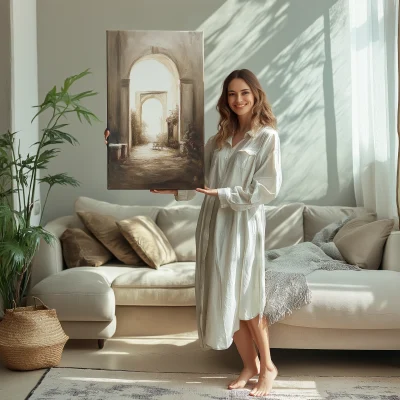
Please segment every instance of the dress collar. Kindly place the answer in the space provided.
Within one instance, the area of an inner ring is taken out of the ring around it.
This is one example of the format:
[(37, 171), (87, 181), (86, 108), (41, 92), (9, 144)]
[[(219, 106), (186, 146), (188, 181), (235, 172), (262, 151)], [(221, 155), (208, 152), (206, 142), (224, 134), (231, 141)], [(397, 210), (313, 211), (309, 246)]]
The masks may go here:
[[(255, 137), (258, 131), (258, 129), (252, 129), (254, 130), (250, 130), (245, 133), (244, 137), (246, 137), (246, 135), (248, 135), (253, 138)], [(232, 147), (232, 144), (233, 136), (231, 136), (226, 139), (226, 143), (229, 143)]]

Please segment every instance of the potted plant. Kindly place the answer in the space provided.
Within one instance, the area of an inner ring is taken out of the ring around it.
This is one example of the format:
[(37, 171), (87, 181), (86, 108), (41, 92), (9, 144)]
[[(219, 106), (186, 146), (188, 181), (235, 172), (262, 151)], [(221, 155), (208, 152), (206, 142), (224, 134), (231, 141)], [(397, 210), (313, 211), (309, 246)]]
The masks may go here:
[(27, 290), (31, 269), (31, 263), (41, 239), (51, 244), (54, 237), (41, 226), (41, 217), (38, 227), (30, 222), (35, 200), (35, 192), (40, 185), (48, 185), (47, 194), (41, 212), (42, 216), (51, 189), (56, 185), (79, 186), (78, 181), (65, 173), (49, 175), (43, 175), (50, 161), (61, 151), (57, 146), (64, 143), (68, 143), (72, 145), (78, 144), (77, 138), (65, 131), (68, 124), (64, 121), (75, 114), (81, 122), (91, 123), (98, 118), (89, 110), (80, 103), (83, 99), (98, 94), (90, 90), (75, 94), (70, 93), (73, 84), (80, 79), (89, 74), (89, 69), (67, 78), (59, 91), (55, 86), (47, 93), (43, 102), (37, 106), (38, 110), (32, 121), (44, 112), (49, 113), (48, 121), (39, 141), (32, 144), (36, 147), (34, 153), (25, 156), (20, 155), (20, 146), (16, 139), (16, 133), (8, 132), (0, 136), (0, 299), (4, 303), (0, 307), (0, 316), (5, 309), (21, 305)]

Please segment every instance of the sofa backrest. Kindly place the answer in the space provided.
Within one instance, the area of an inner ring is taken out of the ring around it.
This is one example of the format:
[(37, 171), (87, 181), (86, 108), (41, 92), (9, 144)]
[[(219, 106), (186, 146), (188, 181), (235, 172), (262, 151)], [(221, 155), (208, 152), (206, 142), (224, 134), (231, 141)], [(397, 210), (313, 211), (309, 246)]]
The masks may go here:
[[(274, 206), (264, 206), (266, 215), (265, 247), (267, 250), (285, 247), (306, 241), (311, 241), (315, 234), (330, 223), (339, 221), (349, 215), (360, 216), (372, 212), (362, 207), (336, 206), (324, 206), (306, 205), (302, 203), (290, 203)], [(75, 203), (75, 212), (81, 211), (96, 212), (111, 215), (119, 219), (129, 218), (138, 215), (146, 215), (152, 218), (164, 233), (177, 254), (178, 261), (194, 261), (196, 252), (195, 233), (200, 207), (186, 204), (166, 207), (146, 206), (131, 206), (114, 204), (85, 197), (79, 197)], [(75, 227), (84, 228), (78, 217), (69, 223), (69, 227)]]
[(291, 203), (277, 206), (264, 206), (266, 215), (265, 240), (265, 249), (267, 250), (280, 248), (289, 246), (303, 242), (304, 238), (303, 216), (304, 208), (304, 203)]
[[(200, 206), (180, 205), (161, 209), (158, 214), (156, 221), (157, 224), (164, 233), (174, 249), (177, 255), (178, 261), (195, 261), (196, 248), (195, 237), (197, 222), (200, 210)], [(294, 203), (280, 206), (265, 206), (266, 220), (266, 230), (265, 245), (266, 249), (279, 248), (296, 244), (303, 241), (303, 216), (304, 204), (300, 203)]]
[(136, 216), (143, 215), (151, 217), (155, 221), (157, 217), (159, 211), (163, 207), (149, 206), (135, 206), (114, 204), (89, 198), (85, 197), (78, 197), (74, 205), (74, 209), (75, 213), (80, 212), (96, 212), (100, 214), (109, 215), (113, 216), (119, 220)]
[(177, 256), (177, 261), (195, 261), (196, 255), (196, 250), (195, 235), (197, 223), (200, 211), (200, 206), (178, 205), (179, 206), (168, 207), (159, 211), (156, 221), (156, 223), (163, 232), (174, 249)]

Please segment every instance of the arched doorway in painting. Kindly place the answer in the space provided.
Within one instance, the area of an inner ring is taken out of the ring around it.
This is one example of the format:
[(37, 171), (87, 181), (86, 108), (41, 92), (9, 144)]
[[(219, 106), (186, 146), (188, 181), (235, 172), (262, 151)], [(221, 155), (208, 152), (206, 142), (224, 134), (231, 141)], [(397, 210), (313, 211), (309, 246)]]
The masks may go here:
[[(129, 145), (130, 147), (151, 142), (156, 143), (161, 141), (167, 146), (179, 143), (180, 139), (180, 80), (177, 68), (173, 61), (168, 57), (162, 54), (152, 54), (141, 58), (133, 64), (130, 73), (129, 98), (130, 116)], [(157, 134), (150, 136), (144, 132), (149, 132), (153, 132), (157, 131)]]
[(165, 132), (165, 109), (160, 101), (155, 97), (150, 94), (141, 101), (141, 105), (140, 110), (138, 114), (138, 120), (140, 121), (141, 131), (141, 144), (152, 142), (150, 143), (159, 142)]

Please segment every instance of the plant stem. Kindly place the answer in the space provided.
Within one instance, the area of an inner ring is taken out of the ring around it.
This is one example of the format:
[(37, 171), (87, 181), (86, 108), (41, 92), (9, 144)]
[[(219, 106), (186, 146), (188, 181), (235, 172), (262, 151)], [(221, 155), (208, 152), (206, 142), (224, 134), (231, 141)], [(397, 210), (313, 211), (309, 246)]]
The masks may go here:
[[(20, 184), (17, 166), (16, 165), (16, 157), (14, 147), (14, 137), (11, 142), (11, 146), (12, 160), (13, 161), (11, 165), (10, 164), (10, 169), (11, 177), (12, 177), (14, 172), (13, 169), (13, 164), (15, 167), (15, 171), (17, 187), (18, 199), (19, 206), (19, 210), (21, 210), (21, 206), (20, 189)], [(12, 186), (12, 181), (11, 184)]]
[[(27, 205), (27, 200), (29, 201), (29, 197), (28, 195), (28, 199), (26, 199), (25, 189), (25, 185), (23, 181), (22, 180), (21, 187), (22, 191), (23, 207), (24, 213), (26, 213)], [(19, 177), (22, 177), (23, 175), (23, 168), (21, 164), (19, 171), (17, 173)], [(22, 159), (20, 151), (20, 141), (19, 139), (18, 148), (18, 156), (21, 161)], [(30, 226), (29, 225), (28, 221), (27, 223), (26, 221), (26, 227)]]
[[(49, 122), (48, 123), (40, 142), (36, 153), (33, 170), (30, 183), (29, 186), (29, 191), (28, 196), (30, 205), (31, 204), (33, 204), (34, 200), (35, 191), (35, 187), (37, 178), (37, 163), (43, 143), (46, 137), (46, 133), (49, 129), (50, 125), (52, 122), (54, 118), (55, 114), (55, 108), (53, 108), (53, 114)], [(27, 215), (27, 220), (30, 221), (31, 213), (29, 209)]]
[(40, 216), (39, 226), (40, 225), (41, 225), (42, 218), (43, 216), (43, 212), (45, 208), (48, 198), (50, 190), (51, 190), (51, 186), (50, 186), (47, 192), (46, 196), (45, 201), (42, 208), (42, 212)]
[[(32, 191), (31, 198), (31, 202), (32, 206), (34, 202), (35, 191), (36, 187), (35, 188), (37, 169), (37, 160), (45, 138), (46, 136), (46, 132), (51, 129), (49, 129), (50, 125), (55, 117), (56, 115), (57, 117), (51, 128), (52, 130), (57, 125), (60, 118), (64, 115), (66, 110), (68, 109), (68, 105), (66, 105), (64, 109), (60, 112), (57, 115), (55, 112), (55, 108), (53, 108), (53, 115), (48, 124), (45, 130), (45, 132), (40, 142), (36, 156), (34, 164), (34, 177)], [(32, 208), (30, 208), (28, 217), (30, 221)], [(44, 207), (42, 207), (41, 214), (42, 215), (44, 211)]]

